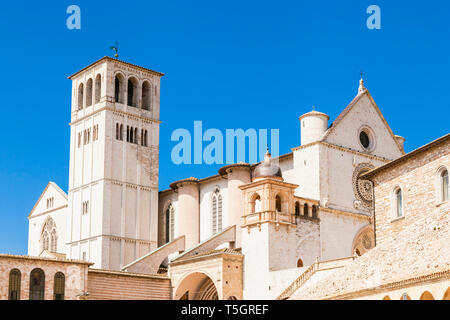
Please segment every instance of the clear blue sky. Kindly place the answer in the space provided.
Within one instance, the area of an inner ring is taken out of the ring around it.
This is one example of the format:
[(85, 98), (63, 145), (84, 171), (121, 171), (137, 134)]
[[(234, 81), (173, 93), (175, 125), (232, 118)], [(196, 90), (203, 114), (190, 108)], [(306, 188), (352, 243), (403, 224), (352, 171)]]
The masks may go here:
[[(272, 1), (109, 1), (62, 1), (6, 2), (0, 6), (0, 60), (2, 64), (0, 82), (2, 137), (0, 141), (0, 252), (25, 254), (27, 246), (28, 214), (49, 180), (54, 181), (66, 191), (68, 183), (70, 102), (71, 84), (67, 76), (105, 55), (111, 55), (109, 48), (115, 41), (119, 42), (121, 59), (165, 73), (161, 86), (160, 189), (165, 189), (171, 181), (190, 176), (204, 177), (216, 173), (219, 166), (176, 166), (170, 162), (170, 152), (175, 143), (170, 141), (171, 132), (177, 128), (192, 129), (194, 120), (202, 120), (204, 128), (280, 128), (280, 153), (287, 153), (300, 142), (298, 116), (310, 110), (312, 105), (334, 119), (356, 94), (360, 70), (364, 71), (366, 84), (394, 132), (406, 138), (406, 150), (410, 151), (448, 132), (449, 127), (450, 45), (450, 5), (448, 1)], [(366, 29), (366, 8), (372, 4), (380, 5), (382, 13), (382, 30)], [(81, 7), (81, 30), (67, 30), (66, 25), (66, 9), (72, 3)]]

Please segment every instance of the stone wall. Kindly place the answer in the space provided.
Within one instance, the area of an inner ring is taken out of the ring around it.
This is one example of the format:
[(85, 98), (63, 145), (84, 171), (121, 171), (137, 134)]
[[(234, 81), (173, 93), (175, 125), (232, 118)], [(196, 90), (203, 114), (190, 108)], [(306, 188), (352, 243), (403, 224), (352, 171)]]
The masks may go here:
[[(449, 202), (440, 203), (438, 195), (439, 187), (437, 181), (441, 167), (450, 168), (450, 142), (439, 145), (427, 152), (420, 153), (407, 161), (403, 161), (394, 167), (379, 173), (373, 178), (375, 185), (375, 197), (376, 235), (377, 245), (381, 244), (387, 240), (393, 234), (397, 233), (415, 221), (426, 218), (432, 211), (449, 212), (450, 208)], [(404, 216), (401, 218), (395, 218), (394, 207), (395, 207), (394, 194), (394, 190), (399, 187), (402, 191), (403, 212)]]
[(62, 272), (65, 276), (65, 295), (64, 299), (69, 300), (76, 300), (78, 295), (86, 292), (87, 282), (87, 270), (90, 263), (77, 261), (61, 260), (24, 256), (18, 256), (2, 254), (0, 256), (0, 300), (7, 300), (9, 288), (9, 274), (12, 269), (18, 269), (21, 274), (21, 281), (20, 300), (29, 300), (30, 274), (33, 269), (38, 268), (42, 269), (45, 275), (45, 283), (44, 300), (53, 300), (54, 281), (54, 277), (57, 272)]
[(171, 299), (171, 283), (170, 279), (164, 276), (150, 275), (142, 275), (111, 271), (91, 269), (88, 274), (89, 279), (88, 284), (89, 300), (167, 300)]

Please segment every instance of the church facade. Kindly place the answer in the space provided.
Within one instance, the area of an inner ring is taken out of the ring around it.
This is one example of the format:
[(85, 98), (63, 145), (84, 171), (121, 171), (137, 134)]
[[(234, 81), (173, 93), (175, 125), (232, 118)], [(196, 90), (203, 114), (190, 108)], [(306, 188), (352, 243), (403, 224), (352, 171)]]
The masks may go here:
[[(5, 266), (0, 281), (9, 281), (9, 292), (0, 292), (0, 298), (10, 298), (23, 290), (22, 297), (52, 298), (50, 290), (40, 294), (25, 292), (34, 280), (42, 283), (42, 273), (46, 273), (42, 264), (52, 266), (50, 287), (62, 282), (56, 276), (58, 265), (74, 265), (72, 287), (67, 287), (66, 298), (117, 299), (263, 299), (354, 297), (342, 288), (333, 293), (317, 290), (332, 272), (341, 272), (347, 268), (367, 268), (357, 265), (399, 234), (404, 233), (421, 219), (417, 211), (428, 212), (430, 208), (418, 206), (421, 194), (414, 194), (394, 224), (385, 216), (402, 198), (396, 192), (418, 188), (421, 176), (408, 177), (396, 186), (385, 176), (394, 176), (398, 166), (414, 161), (425, 152), (404, 155), (404, 138), (394, 134), (362, 80), (353, 100), (332, 123), (329, 116), (314, 109), (299, 117), (301, 146), (293, 146), (291, 153), (272, 158), (268, 151), (260, 163), (238, 163), (224, 166), (214, 175), (204, 178), (191, 177), (171, 183), (168, 190), (158, 191), (159, 155), (159, 124), (161, 73), (115, 59), (104, 57), (71, 76), (72, 86), (69, 188), (67, 193), (50, 181), (29, 215), (28, 256), (0, 256), (0, 264)], [(422, 200), (430, 205), (440, 221), (444, 232), (448, 223), (448, 183), (449, 151), (447, 134), (438, 144), (425, 149), (431, 155), (415, 167), (426, 167), (431, 156), (436, 162), (437, 170), (433, 176), (433, 191), (439, 198), (439, 210), (434, 210), (436, 204), (430, 197)], [(20, 270), (23, 262), (36, 261), (36, 272)], [(447, 275), (450, 255), (446, 252), (439, 258)], [(15, 278), (16, 287), (11, 285), (11, 269), (16, 269)], [(445, 274), (439, 281), (442, 288), (449, 284)], [(436, 249), (446, 245), (442, 242), (431, 249), (430, 260)], [(139, 285), (142, 295), (129, 293)], [(406, 168), (399, 176), (408, 175)], [(20, 282), (29, 277), (24, 287)], [(33, 293), (41, 290), (36, 284)], [(359, 290), (371, 287), (368, 283)], [(407, 269), (402, 277), (408, 277)]]

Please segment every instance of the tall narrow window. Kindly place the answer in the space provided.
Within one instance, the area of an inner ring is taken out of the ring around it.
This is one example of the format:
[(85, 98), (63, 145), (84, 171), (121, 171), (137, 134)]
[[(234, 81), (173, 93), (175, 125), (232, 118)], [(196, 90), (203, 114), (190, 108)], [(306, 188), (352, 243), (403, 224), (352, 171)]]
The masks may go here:
[(95, 96), (94, 103), (96, 103), (100, 102), (101, 92), (101, 76), (102, 75), (98, 74), (95, 79)]
[(395, 191), (395, 197), (396, 215), (398, 217), (402, 217), (403, 215), (402, 198), (402, 192), (400, 188)]
[(134, 141), (134, 129), (132, 126), (130, 129), (130, 133), (129, 142), (133, 143)]
[(308, 205), (306, 202), (304, 205), (304, 216), (308, 216), (308, 212), (309, 210)]
[(86, 87), (86, 106), (88, 107), (92, 105), (92, 98), (93, 82), (91, 78), (87, 80)]
[(175, 227), (174, 218), (174, 208), (172, 203), (170, 203), (167, 208), (166, 211), (165, 216), (166, 214), (166, 242), (169, 242), (173, 240), (174, 234), (174, 225)]
[(49, 250), (49, 236), (47, 231), (44, 231), (43, 238), (43, 250)]
[(137, 99), (138, 101), (137, 90), (138, 83), (137, 79), (133, 78), (129, 78), (131, 79), (128, 79), (128, 97), (127, 102), (128, 106), (138, 107), (137, 106)]
[(44, 297), (45, 281), (45, 275), (43, 270), (38, 268), (36, 268), (31, 271), (30, 275), (29, 298), (31, 300), (44, 300), (45, 296)]
[(134, 143), (138, 144), (138, 130), (136, 127), (134, 130)]
[(300, 205), (298, 201), (296, 201), (295, 204), (295, 215), (296, 217), (300, 215)]
[(78, 134), (78, 147), (81, 147), (82, 134), (80, 131)]
[(61, 272), (57, 272), (54, 277), (54, 300), (64, 300), (65, 290), (65, 275)]
[(212, 197), (212, 233), (215, 234), (222, 231), (222, 195), (220, 194), (220, 190), (218, 187), (213, 194)]
[(50, 236), (51, 240), (51, 246), (50, 251), (53, 252), (57, 252), (57, 238), (56, 231), (57, 230), (53, 229)]
[(84, 94), (84, 87), (83, 83), (81, 83), (78, 88), (78, 110), (84, 109), (83, 108)]
[(252, 213), (256, 213), (261, 211), (261, 199), (259, 195), (257, 193), (254, 197), (254, 200), (252, 204)]
[(127, 134), (126, 141), (129, 142), (130, 140), (130, 128), (131, 127), (127, 126)]
[(318, 206), (314, 205), (312, 207), (312, 218), (317, 218), (317, 207)]
[(120, 103), (124, 103), (123, 94), (124, 96), (124, 79), (122, 75), (121, 74), (117, 74), (115, 78), (115, 102)]
[(442, 189), (441, 194), (442, 192), (442, 202), (447, 201), (448, 201), (449, 197), (449, 179), (448, 170), (444, 170), (441, 174), (441, 180)]
[(121, 139), (119, 138), (120, 136), (119, 133), (120, 133), (119, 129), (120, 131), (119, 127), (119, 123), (116, 123), (116, 140), (117, 140)]
[(275, 204), (276, 210), (277, 212), (281, 212), (281, 199), (279, 195), (277, 195), (275, 199)]
[(146, 129), (144, 132), (144, 146), (148, 146), (148, 132)]
[(21, 272), (17, 269), (12, 269), (9, 274), (9, 280), (8, 299), (11, 300), (20, 300), (21, 282)]
[(141, 142), (141, 146), (144, 146), (144, 129), (141, 129), (141, 133), (140, 138)]
[(120, 124), (120, 140), (123, 140), (123, 124)]
[(151, 108), (151, 86), (149, 82), (147, 81), (145, 81), (142, 86), (142, 109), (146, 110), (150, 110)]

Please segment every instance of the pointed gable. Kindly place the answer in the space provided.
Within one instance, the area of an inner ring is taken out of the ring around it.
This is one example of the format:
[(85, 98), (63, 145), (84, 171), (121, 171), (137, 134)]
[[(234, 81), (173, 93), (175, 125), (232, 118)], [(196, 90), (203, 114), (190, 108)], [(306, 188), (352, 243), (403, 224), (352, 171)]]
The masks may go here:
[[(344, 109), (324, 135), (322, 141), (348, 148), (361, 152), (368, 153), (378, 156), (390, 159), (396, 159), (405, 153), (402, 148), (368, 90), (364, 90), (358, 94), (348, 106)], [(360, 140), (360, 131), (367, 132), (370, 140), (370, 145), (366, 150)]]
[(28, 217), (30, 218), (34, 216), (38, 215), (47, 211), (50, 211), (67, 205), (67, 194), (55, 183), (50, 181), (44, 190), (35, 204)]

